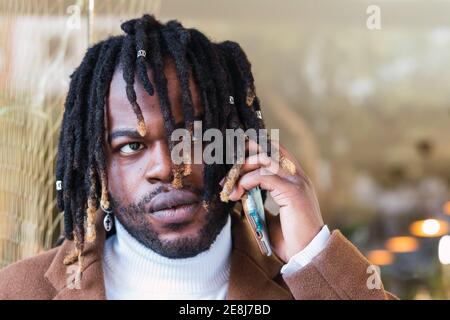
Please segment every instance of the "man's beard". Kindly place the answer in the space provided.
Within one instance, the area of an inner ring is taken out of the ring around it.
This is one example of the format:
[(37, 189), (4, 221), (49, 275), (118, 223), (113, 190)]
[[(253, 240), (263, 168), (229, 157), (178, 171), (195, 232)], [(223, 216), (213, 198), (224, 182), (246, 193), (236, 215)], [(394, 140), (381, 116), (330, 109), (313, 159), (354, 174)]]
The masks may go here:
[[(204, 251), (208, 250), (218, 235), (225, 225), (231, 208), (230, 204), (226, 204), (220, 201), (219, 196), (208, 203), (208, 207), (205, 216), (206, 220), (204, 224), (196, 235), (187, 237), (181, 237), (175, 240), (161, 240), (158, 233), (146, 217), (150, 213), (146, 213), (144, 209), (145, 205), (154, 197), (154, 193), (145, 196), (136, 203), (124, 206), (118, 200), (111, 196), (111, 200), (112, 208), (116, 218), (135, 239), (148, 248), (163, 256), (170, 258), (186, 258), (195, 256)], [(183, 227), (183, 225), (174, 224), (169, 227), (173, 232)]]

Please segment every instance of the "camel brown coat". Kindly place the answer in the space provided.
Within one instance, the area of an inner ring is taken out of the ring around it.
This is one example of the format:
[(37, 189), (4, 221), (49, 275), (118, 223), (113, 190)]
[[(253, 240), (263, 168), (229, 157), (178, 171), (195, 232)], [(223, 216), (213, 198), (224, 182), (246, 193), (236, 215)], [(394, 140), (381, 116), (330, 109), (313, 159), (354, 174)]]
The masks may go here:
[[(382, 284), (373, 288), (373, 275), (368, 268), (370, 264), (356, 248), (337, 230), (332, 233), (325, 249), (306, 266), (290, 275), (284, 276), (279, 273), (284, 262), (274, 255), (267, 257), (262, 255), (252, 236), (249, 224), (241, 214), (232, 212), (232, 232), (233, 246), (231, 260), (231, 267), (227, 299), (391, 299), (396, 298), (384, 290)], [(66, 240), (60, 246), (31, 258), (10, 265), (0, 271), (0, 299), (105, 299), (105, 290), (102, 266), (102, 256), (105, 237), (105, 231), (98, 222), (97, 227), (97, 241), (86, 245), (84, 257), (84, 269), (80, 289), (71, 289), (67, 284), (74, 269), (63, 264), (64, 257), (74, 249), (74, 242)]]

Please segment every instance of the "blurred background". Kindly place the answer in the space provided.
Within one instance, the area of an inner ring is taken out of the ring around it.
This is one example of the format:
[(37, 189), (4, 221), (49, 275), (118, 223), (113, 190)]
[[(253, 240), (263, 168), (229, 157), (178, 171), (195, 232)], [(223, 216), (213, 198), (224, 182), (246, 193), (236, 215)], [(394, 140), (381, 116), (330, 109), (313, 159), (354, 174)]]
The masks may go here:
[(257, 91), (262, 101), (264, 116), (269, 127), (280, 129), (281, 142), (296, 155), (315, 184), (325, 221), (332, 229), (339, 228), (381, 271), (386, 288), (403, 299), (450, 299), (450, 36), (450, 1), (436, 0), (419, 1), (393, 0), (376, 2), (360, 0), (323, 1), (225, 0), (204, 1), (196, 0), (133, 1), (111, 0), (0, 0), (0, 159), (0, 268), (50, 248), (61, 232), (61, 215), (55, 210), (54, 167), (57, 141), (69, 76), (81, 61), (87, 46), (107, 36), (120, 33), (120, 22), (151, 12), (162, 20), (179, 19), (186, 27), (196, 27), (217, 41), (230, 39), (239, 42), (252, 62)]

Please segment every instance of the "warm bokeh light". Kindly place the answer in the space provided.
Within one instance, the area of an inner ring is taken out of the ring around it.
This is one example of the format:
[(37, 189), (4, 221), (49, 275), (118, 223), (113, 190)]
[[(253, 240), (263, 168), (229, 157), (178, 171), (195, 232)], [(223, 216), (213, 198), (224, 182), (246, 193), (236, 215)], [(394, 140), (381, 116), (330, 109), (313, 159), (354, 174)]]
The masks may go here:
[(450, 200), (448, 201), (444, 204), (443, 209), (445, 214), (450, 215)]
[(400, 236), (396, 237), (393, 237), (387, 240), (385, 245), (388, 250), (392, 252), (400, 253), (404, 253), (416, 251), (419, 247), (419, 243), (417, 239), (413, 237), (407, 236)]
[(424, 220), (420, 220), (415, 222), (411, 224), (410, 229), (411, 234), (415, 236), (424, 237), (436, 237), (444, 235), (448, 232), (448, 224), (445, 220), (431, 219)]
[(383, 265), (389, 265), (393, 263), (394, 259), (394, 255), (390, 252), (389, 251), (380, 249), (381, 250), (372, 250), (367, 253), (367, 257), (370, 262), (376, 265), (382, 266)]
[(450, 264), (450, 236), (448, 235), (446, 235), (441, 238), (439, 242), (438, 252), (439, 260), (442, 264)]

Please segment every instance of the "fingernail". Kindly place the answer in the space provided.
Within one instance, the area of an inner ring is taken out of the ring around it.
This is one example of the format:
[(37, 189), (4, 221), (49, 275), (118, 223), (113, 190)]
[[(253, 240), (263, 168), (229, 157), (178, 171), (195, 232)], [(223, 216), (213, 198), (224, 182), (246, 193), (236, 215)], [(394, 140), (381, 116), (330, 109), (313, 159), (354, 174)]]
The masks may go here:
[(219, 185), (223, 187), (225, 180), (225, 178), (223, 178), (219, 183)]

